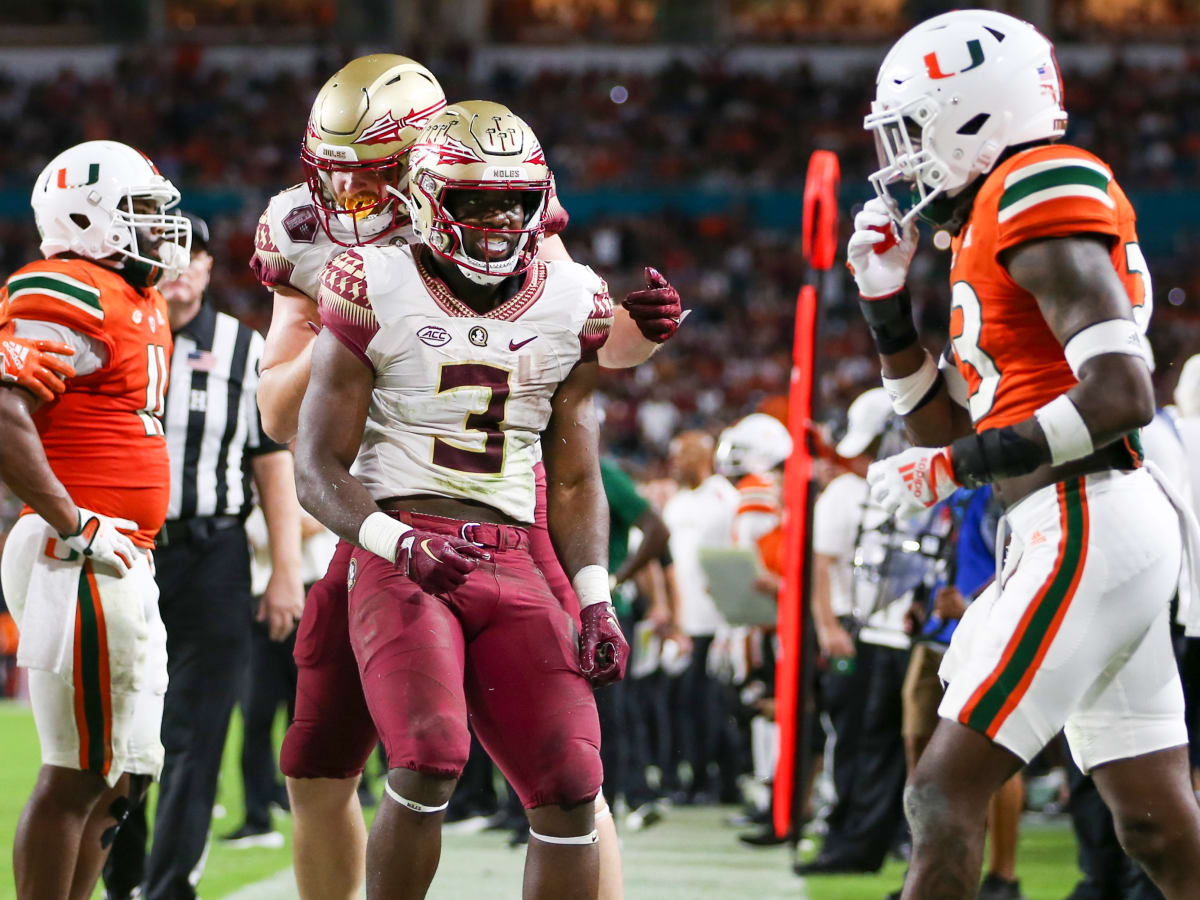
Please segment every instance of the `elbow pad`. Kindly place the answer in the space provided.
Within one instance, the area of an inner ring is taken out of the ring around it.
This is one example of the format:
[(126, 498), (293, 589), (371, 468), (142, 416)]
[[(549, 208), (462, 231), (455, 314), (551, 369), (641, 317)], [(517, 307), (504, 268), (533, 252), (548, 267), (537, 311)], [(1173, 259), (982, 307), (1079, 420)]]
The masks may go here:
[(999, 479), (1029, 474), (1050, 460), (1050, 450), (1036, 441), (1017, 434), (1011, 425), (960, 438), (951, 445), (951, 458), (955, 478), (965, 487), (974, 488)]

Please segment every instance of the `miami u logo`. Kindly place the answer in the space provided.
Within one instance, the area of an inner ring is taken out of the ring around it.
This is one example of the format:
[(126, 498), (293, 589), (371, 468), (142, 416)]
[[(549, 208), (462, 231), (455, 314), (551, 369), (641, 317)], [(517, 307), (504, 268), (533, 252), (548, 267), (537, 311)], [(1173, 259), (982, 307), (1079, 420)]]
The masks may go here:
[(932, 79), (942, 79), (967, 72), (981, 65), (984, 61), (984, 55), (980, 41), (976, 39), (972, 39), (967, 42), (967, 48), (970, 55), (970, 65), (957, 72), (943, 72), (940, 68), (936, 52), (930, 52), (923, 58), (927, 71), (928, 76)]
[(88, 176), (88, 181), (77, 184), (68, 184), (67, 179), (67, 169), (64, 167), (59, 169), (57, 173), (57, 187), (62, 189), (75, 188), (95, 184), (99, 178), (99, 164), (94, 163), (89, 165)]

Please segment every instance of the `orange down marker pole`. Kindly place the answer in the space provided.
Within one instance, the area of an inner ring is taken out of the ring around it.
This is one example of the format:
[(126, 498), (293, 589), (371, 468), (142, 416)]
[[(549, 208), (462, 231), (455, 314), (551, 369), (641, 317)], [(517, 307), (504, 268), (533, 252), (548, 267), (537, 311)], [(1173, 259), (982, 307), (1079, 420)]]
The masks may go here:
[[(776, 703), (780, 748), (774, 784), (774, 825), (777, 836), (784, 837), (802, 817), (803, 789), (811, 762), (806, 712), (813, 659), (810, 605), (811, 580), (810, 551), (811, 514), (814, 497), (813, 470), (814, 448), (810, 432), (818, 308), (818, 284), (823, 273), (832, 269), (836, 255), (838, 232), (837, 194), (841, 171), (837, 156), (829, 150), (813, 151), (807, 170), (803, 212), (802, 250), (809, 269), (797, 301), (792, 368), (789, 391), (789, 427), (793, 440), (793, 451), (785, 466), (783, 538), (784, 577), (778, 600), (778, 632), (781, 648), (776, 671)], [(792, 834), (793, 847), (798, 841), (798, 826)]]

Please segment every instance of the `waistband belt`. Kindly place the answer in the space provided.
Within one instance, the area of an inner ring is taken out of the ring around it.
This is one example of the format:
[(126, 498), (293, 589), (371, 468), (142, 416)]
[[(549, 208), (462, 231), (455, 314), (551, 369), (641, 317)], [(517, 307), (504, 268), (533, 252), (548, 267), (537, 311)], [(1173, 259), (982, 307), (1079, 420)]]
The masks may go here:
[(160, 548), (183, 543), (209, 540), (216, 532), (241, 525), (241, 519), (236, 516), (222, 515), (224, 516), (198, 517), (187, 519), (166, 521), (155, 537), (156, 546)]

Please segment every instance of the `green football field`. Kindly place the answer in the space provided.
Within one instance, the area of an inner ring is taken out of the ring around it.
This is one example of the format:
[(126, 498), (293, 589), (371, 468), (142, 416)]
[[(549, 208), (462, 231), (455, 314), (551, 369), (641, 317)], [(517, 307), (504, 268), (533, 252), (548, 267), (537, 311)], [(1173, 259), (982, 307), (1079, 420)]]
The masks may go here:
[[(791, 874), (785, 849), (750, 850), (737, 843), (736, 832), (722, 824), (730, 808), (690, 808), (672, 810), (662, 824), (643, 832), (622, 836), (627, 895), (632, 900), (681, 900), (695, 898), (753, 898), (757, 900), (792, 900), (806, 896), (815, 900), (877, 900), (900, 885), (904, 864), (892, 861), (878, 875), (800, 879)], [(518, 897), (524, 850), (508, 848), (501, 833), (446, 836), (440, 870), (430, 893), (431, 900)], [(297, 896), (290, 874), (290, 820), (284, 815), (276, 823), (289, 841), (283, 849), (229, 849), (213, 843), (199, 891), (206, 900), (229, 897), (239, 900), (283, 900)], [(40, 761), (31, 712), (23, 704), (0, 703), (0, 732), (3, 736), (4, 764), (0, 769), (0, 835), (5, 849), (0, 862), (0, 898), (14, 898), (10, 852), (17, 818), (33, 782)], [(1022, 830), (1018, 867), (1024, 894), (1031, 900), (1062, 900), (1077, 879), (1074, 842), (1066, 823), (1060, 820), (1049, 824), (1027, 821)], [(217, 835), (235, 829), (241, 822), (242, 790), (237, 765), (241, 725), (235, 720), (227, 747), (218, 798), (226, 814), (213, 822)]]

